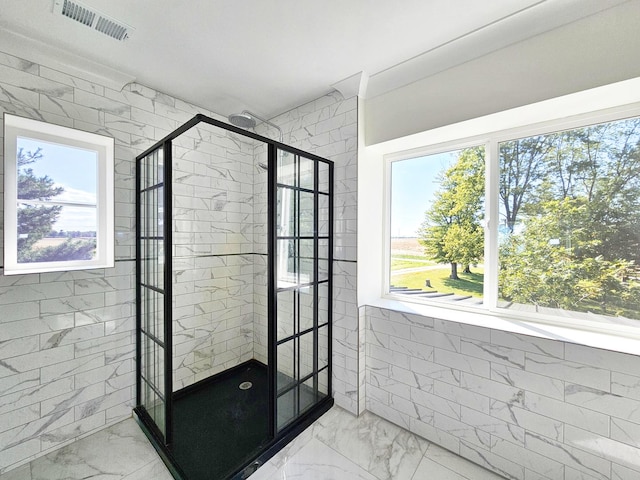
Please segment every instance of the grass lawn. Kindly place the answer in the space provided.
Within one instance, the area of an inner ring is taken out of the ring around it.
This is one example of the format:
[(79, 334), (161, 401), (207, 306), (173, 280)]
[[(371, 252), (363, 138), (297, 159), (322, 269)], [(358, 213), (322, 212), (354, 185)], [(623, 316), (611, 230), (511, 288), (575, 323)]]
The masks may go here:
[(401, 270), (402, 269), (418, 267), (435, 265), (435, 262), (427, 259), (423, 256), (419, 255), (401, 254), (392, 254), (391, 259), (391, 271)]
[(483, 267), (471, 268), (472, 273), (468, 274), (462, 273), (459, 266), (459, 280), (453, 280), (449, 278), (450, 272), (450, 267), (444, 267), (441, 269), (410, 273), (404, 275), (392, 276), (391, 283), (397, 287), (402, 286), (410, 288), (414, 288), (430, 290), (425, 284), (425, 280), (429, 279), (434, 290), (441, 292), (468, 295), (481, 298), (483, 293)]

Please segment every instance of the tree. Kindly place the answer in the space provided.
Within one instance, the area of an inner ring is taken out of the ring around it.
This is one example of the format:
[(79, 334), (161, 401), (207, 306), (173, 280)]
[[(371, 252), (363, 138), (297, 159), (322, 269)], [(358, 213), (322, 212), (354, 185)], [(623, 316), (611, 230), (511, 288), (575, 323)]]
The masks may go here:
[(546, 307), (640, 317), (638, 306), (640, 287), (637, 281), (640, 256), (640, 148), (640, 119), (631, 119), (548, 135), (543, 141), (546, 145), (544, 156), (537, 161), (535, 180), (518, 192), (522, 199), (512, 225), (500, 246), (499, 288), (501, 297), (510, 301)]
[[(18, 261), (23, 262), (25, 255), (35, 244), (49, 233), (57, 220), (63, 206), (32, 205), (25, 203), (19, 205), (17, 216), (18, 238), (17, 250), (18, 254)], [(33, 152), (20, 148), (17, 155), (18, 175), (17, 187), (18, 195), (18, 200), (36, 200), (45, 201), (60, 194), (65, 190), (61, 187), (54, 187), (54, 181), (46, 175), (42, 177), (36, 177), (31, 168), (25, 168), (26, 166), (34, 163), (42, 158), (42, 149), (40, 148)]]
[(451, 267), (450, 279), (458, 279), (457, 263), (465, 264), (465, 270), (470, 271), (469, 266), (479, 261), (483, 254), (483, 230), (480, 224), (483, 217), (484, 181), (484, 147), (462, 149), (455, 164), (442, 174), (440, 190), (436, 194), (435, 201), (425, 213), (425, 219), (418, 232), (420, 243), (424, 246), (426, 255), (441, 263), (449, 263)]
[(537, 136), (500, 143), (500, 167), (499, 195), (505, 220), (505, 224), (509, 232), (514, 232), (517, 219), (522, 207), (529, 202), (534, 188), (543, 178), (545, 170), (545, 159), (551, 148), (550, 138), (546, 136)]
[(45, 262), (67, 260), (86, 260), (92, 258), (96, 247), (96, 239), (74, 241), (70, 239), (58, 245), (41, 248), (34, 248), (39, 241), (46, 237), (61, 235), (52, 230), (61, 213), (63, 207), (59, 205), (51, 205), (35, 204), (28, 201), (48, 201), (64, 192), (64, 187), (55, 186), (55, 181), (46, 175), (37, 178), (32, 169), (26, 167), (43, 158), (42, 147), (32, 152), (19, 147), (17, 155), (18, 177), (17, 181), (18, 199), (17, 224), (18, 241), (17, 246), (17, 258), (19, 263), (38, 262)]

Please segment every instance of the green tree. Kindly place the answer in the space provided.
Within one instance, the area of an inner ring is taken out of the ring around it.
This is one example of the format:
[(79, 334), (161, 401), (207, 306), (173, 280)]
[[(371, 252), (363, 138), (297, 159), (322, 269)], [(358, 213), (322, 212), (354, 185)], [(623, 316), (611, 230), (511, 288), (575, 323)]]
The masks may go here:
[(440, 263), (449, 263), (451, 267), (450, 279), (458, 279), (458, 263), (465, 265), (465, 271), (470, 271), (470, 265), (479, 262), (483, 255), (484, 248), (483, 237), (483, 230), (480, 224), (483, 217), (484, 179), (485, 164), (484, 159), (484, 147), (462, 149), (455, 164), (442, 174), (440, 187), (434, 202), (425, 214), (425, 219), (418, 232), (420, 243), (425, 247), (425, 254)]
[(548, 135), (543, 141), (548, 146), (537, 165), (536, 181), (528, 184), (526, 191), (521, 192), (523, 200), (518, 213), (518, 220), (504, 233), (500, 248), (499, 284), (501, 297), (514, 302), (546, 307), (638, 317), (639, 286), (637, 280), (640, 248), (640, 119), (632, 119)]
[(42, 158), (42, 149), (40, 148), (33, 152), (19, 148), (17, 156), (18, 175), (17, 184), (18, 199), (19, 205), (17, 215), (18, 243), (17, 247), (18, 261), (23, 262), (26, 254), (36, 243), (47, 235), (58, 218), (62, 208), (61, 206), (32, 205), (27, 203), (20, 203), (20, 200), (35, 200), (46, 201), (60, 194), (65, 190), (61, 187), (54, 187), (54, 181), (47, 176), (38, 177), (33, 173), (33, 169), (25, 167), (34, 163)]
[(18, 238), (17, 249), (17, 258), (19, 263), (38, 262), (45, 262), (67, 260), (86, 260), (92, 258), (96, 247), (96, 239), (80, 240), (73, 241), (70, 239), (58, 245), (42, 248), (34, 248), (38, 241), (48, 236), (60, 236), (51, 230), (59, 217), (63, 206), (35, 204), (28, 201), (48, 201), (64, 192), (64, 187), (56, 187), (53, 179), (46, 175), (38, 177), (28, 166), (43, 158), (43, 153), (41, 147), (32, 152), (19, 147), (17, 155), (18, 178), (17, 183), (18, 198), (17, 227)]
[(500, 166), (499, 197), (506, 227), (509, 232), (514, 232), (518, 217), (524, 205), (531, 203), (531, 197), (535, 188), (544, 177), (545, 169), (545, 159), (551, 148), (550, 138), (546, 136), (538, 136), (515, 140), (501, 143), (499, 148)]

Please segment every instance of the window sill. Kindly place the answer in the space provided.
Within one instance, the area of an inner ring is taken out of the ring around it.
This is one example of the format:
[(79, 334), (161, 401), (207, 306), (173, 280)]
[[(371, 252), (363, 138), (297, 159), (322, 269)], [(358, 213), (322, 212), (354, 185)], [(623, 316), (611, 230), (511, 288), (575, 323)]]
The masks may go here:
[(636, 355), (640, 355), (640, 328), (618, 325), (602, 325), (592, 322), (568, 325), (566, 319), (560, 319), (554, 325), (542, 320), (526, 318), (512, 312), (502, 312), (471, 307), (464, 307), (454, 304), (448, 305), (443, 300), (441, 305), (429, 304), (422, 302), (413, 302), (405, 298), (398, 298), (398, 295), (389, 295), (367, 302), (369, 306), (465, 324), (547, 339), (571, 343)]

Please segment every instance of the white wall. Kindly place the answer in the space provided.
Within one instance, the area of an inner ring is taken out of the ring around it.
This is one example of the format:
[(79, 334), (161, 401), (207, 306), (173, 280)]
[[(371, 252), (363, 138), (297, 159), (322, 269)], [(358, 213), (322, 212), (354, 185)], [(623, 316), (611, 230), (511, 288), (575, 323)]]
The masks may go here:
[(367, 146), (373, 144), (527, 104), (631, 78), (640, 76), (640, 36), (636, 30), (640, 17), (640, 0), (631, 0), (618, 6), (546, 33), (521, 42), (366, 101), (365, 129)]

